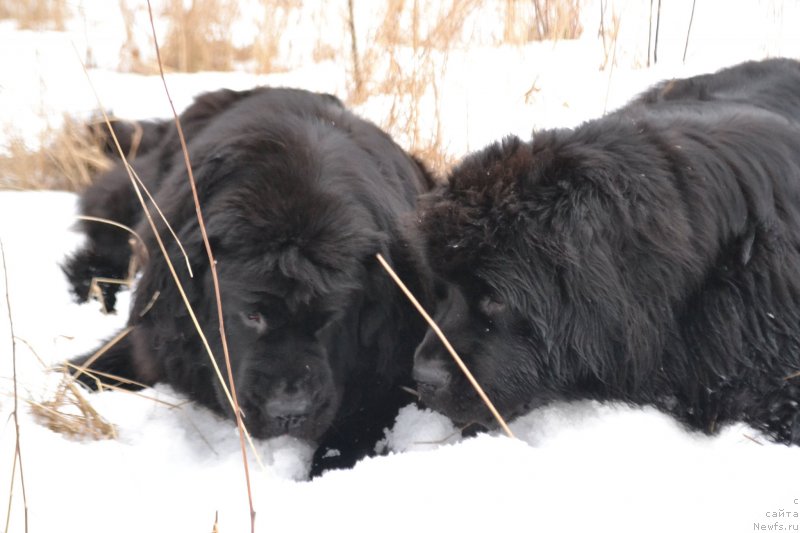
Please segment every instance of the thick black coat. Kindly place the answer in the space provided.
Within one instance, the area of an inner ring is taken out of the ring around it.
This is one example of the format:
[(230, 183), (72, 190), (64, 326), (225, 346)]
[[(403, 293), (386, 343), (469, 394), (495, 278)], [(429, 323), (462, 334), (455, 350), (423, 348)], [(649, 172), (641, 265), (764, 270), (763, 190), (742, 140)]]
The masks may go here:
[[(63, 269), (69, 280), (74, 294), (80, 303), (88, 299), (92, 279), (99, 278), (124, 280), (128, 277), (131, 256), (130, 233), (115, 226), (95, 221), (83, 221), (78, 226), (86, 235), (87, 243), (65, 262)], [(148, 188), (155, 192), (172, 169), (185, 165), (179, 139), (173, 120), (142, 121), (133, 126), (123, 121), (112, 122), (113, 129), (122, 150), (134, 170)], [(120, 157), (115, 142), (103, 124), (95, 124), (91, 127), (100, 133), (105, 152), (118, 162), (111, 169), (99, 176), (81, 195), (79, 208), (82, 215), (109, 220), (134, 228), (143, 214), (139, 201), (133, 192), (127, 170), (119, 161)], [(218, 115), (240, 100), (248, 98), (254, 92), (223, 89), (198, 96), (195, 101), (181, 116), (181, 123), (187, 142), (191, 142)], [(114, 311), (119, 283), (98, 283), (106, 310)], [(141, 137), (137, 138), (137, 129), (141, 130)]]
[[(289, 434), (319, 444), (313, 474), (332, 466), (350, 465), (359, 457), (371, 452), (401, 405), (413, 399), (400, 387), (409, 384), (414, 348), (424, 334), (421, 322), (379, 265), (374, 255), (380, 251), (406, 278), (419, 279), (423, 260), (404, 232), (404, 219), (413, 213), (417, 195), (431, 186), (427, 173), (380, 129), (348, 112), (335, 97), (288, 89), (263, 88), (241, 93), (228, 91), (201, 96), (182, 116), (200, 200), (220, 279), (225, 324), (238, 397), (247, 428), (256, 438)], [(93, 368), (146, 383), (167, 382), (191, 398), (229, 417), (233, 413), (147, 222), (137, 223), (149, 253), (136, 288), (130, 315), (131, 333), (94, 364)], [(155, 199), (186, 250), (194, 272), (191, 278), (175, 240), (157, 223), (164, 242), (220, 367), (225, 373), (212, 280), (181, 153), (170, 132), (158, 148), (138, 157), (138, 166), (155, 189)], [(116, 169), (82, 199), (83, 211), (107, 210), (111, 219), (139, 218), (130, 185)], [(90, 233), (90, 246), (106, 253), (121, 250), (122, 243), (107, 249)], [(127, 256), (114, 257), (122, 265)]]
[[(550, 401), (588, 398), (656, 405), (692, 427), (711, 433), (730, 421), (744, 420), (782, 442), (800, 443), (800, 310), (800, 104), (800, 65), (792, 60), (744, 64), (718, 73), (658, 86), (621, 110), (573, 129), (538, 132), (530, 143), (511, 137), (466, 158), (440, 188), (423, 201), (420, 216), (425, 247), (441, 287), (435, 317), (502, 415), (511, 418)], [(415, 373), (424, 402), (461, 422), (492, 423), (487, 411), (433, 335), (428, 334), (415, 355)]]

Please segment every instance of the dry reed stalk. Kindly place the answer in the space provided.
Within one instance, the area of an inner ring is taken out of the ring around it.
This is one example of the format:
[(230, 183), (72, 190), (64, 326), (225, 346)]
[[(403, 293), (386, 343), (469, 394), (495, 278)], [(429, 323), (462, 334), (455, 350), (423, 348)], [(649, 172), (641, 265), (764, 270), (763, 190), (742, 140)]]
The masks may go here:
[(74, 378), (85, 372), (87, 368), (91, 366), (95, 362), (110, 349), (130, 333), (133, 328), (129, 326), (119, 332), (111, 339), (102, 346), (79, 367), (76, 367), (76, 371), (73, 375)]
[(255, 533), (255, 523), (256, 513), (254, 508), (245, 440), (246, 432), (237, 398), (225, 331), (224, 320), (219, 283), (214, 256), (208, 238), (188, 150), (178, 114), (175, 108), (165, 79), (152, 10), (151, 1), (147, 0), (154, 43), (164, 90), (171, 108), (179, 137), (193, 197), (198, 222), (205, 248), (207, 253), (217, 307), (218, 320), (224, 359), (227, 369), (229, 387), (239, 434), (248, 499), (250, 509), (251, 533)]
[[(213, 368), (229, 403), (234, 409), (238, 413), (234, 406), (235, 405), (206, 337), (181, 283), (174, 266), (166, 251), (165, 246), (147, 205), (142, 195), (142, 188), (149, 195), (148, 191), (136, 176), (131, 166), (129, 165), (111, 124), (89, 75), (88, 70), (81, 60), (78, 51), (74, 49), (76, 56), (82, 67), (88, 82), (103, 116), (111, 138), (128, 173), (132, 186), (153, 234), (164, 257), (168, 268), (177, 288), (192, 323), (211, 362)], [(259, 454), (253, 445), (246, 428), (243, 429), (259, 465), (263, 467)]]
[[(138, 247), (132, 237), (129, 241), (132, 249), (138, 250), (138, 253), (132, 253), (129, 262), (127, 275), (124, 279), (120, 279), (103, 277), (92, 277), (87, 296), (101, 303), (103, 313), (108, 313), (100, 284), (110, 284), (123, 285), (130, 288), (132, 284), (139, 267), (140, 260), (146, 262), (149, 256), (149, 252), (146, 247), (140, 235), (133, 229), (123, 224), (108, 219), (84, 215), (80, 215), (75, 218), (81, 220), (107, 224), (125, 230), (138, 240)], [(173, 235), (180, 246), (180, 243), (173, 231)], [(188, 266), (188, 256), (184, 253)]]
[(123, 384), (138, 387), (145, 390), (148, 386), (139, 382), (116, 375), (92, 369), (87, 368), (87, 365), (77, 365), (68, 361), (64, 365), (64, 369), (76, 371), (71, 373), (71, 377), (75, 377), (82, 374), (95, 380), (98, 390), (102, 391), (107, 389), (125, 391), (153, 401), (156, 403), (162, 403), (171, 407), (179, 407), (155, 398), (153, 398), (131, 390), (124, 389), (119, 386), (110, 385), (106, 381), (105, 383), (99, 378), (110, 378)]
[(691, 12), (688, 26), (687, 31), (682, 61), (685, 64), (687, 54), (688, 50), (689, 42), (695, 11), (696, 4), (696, 0), (693, 0)]
[(19, 402), (16, 357), (16, 341), (11, 304), (8, 290), (9, 286), (8, 282), (7, 265), (3, 242), (0, 238), (0, 257), (2, 264), (6, 305), (9, 319), (9, 325), (12, 348), (13, 397), (13, 407), (12, 416), (14, 421), (15, 435), (15, 445), (14, 458), (10, 484), (7, 516), (5, 529), (7, 533), (10, 524), (12, 505), (13, 491), (16, 478), (16, 469), (19, 464), (19, 476), (23, 499), (25, 532), (28, 532), (28, 504), (24, 477), (23, 462), (20, 441), (20, 433), (18, 404)]
[(357, 37), (355, 24), (353, 0), (348, 0), (348, 16), (347, 21), (351, 39), (351, 52), (353, 68), (353, 78), (355, 86), (354, 91), (354, 98), (360, 100), (364, 100), (364, 82), (361, 71), (361, 59), (359, 55), (357, 43)]
[(605, 70), (608, 66), (613, 69), (615, 65), (616, 53), (621, 24), (621, 17), (612, 6), (610, 25), (606, 23), (605, 18), (607, 14), (607, 10), (603, 9), (603, 4), (601, 4), (601, 19), (599, 31), (602, 40), (603, 54), (603, 59), (600, 66), (600, 70)]
[[(89, 221), (107, 224), (124, 230), (131, 234), (138, 242), (144, 256), (143, 258), (147, 260), (149, 253), (140, 235), (133, 229), (123, 224), (108, 219), (86, 215), (79, 215), (75, 217), (80, 220)], [(173, 236), (175, 236), (176, 241), (180, 242), (177, 238), (173, 231)], [(186, 256), (185, 251), (183, 256)]]
[[(612, 78), (616, 63), (617, 46), (619, 30), (621, 23), (621, 17), (615, 17), (614, 22), (615, 28), (613, 36), (613, 47), (609, 69), (608, 78), (605, 97), (604, 101), (603, 114), (607, 113), (608, 101), (610, 95)], [(603, 67), (605, 69), (605, 63)]]
[(380, 253), (376, 255), (379, 262), (429, 325), (438, 337), (481, 399), (490, 411), (508, 437), (515, 438), (504, 419), (497, 410), (471, 372), (453, 347), (440, 328), (419, 302), (392, 268), (385, 260)]

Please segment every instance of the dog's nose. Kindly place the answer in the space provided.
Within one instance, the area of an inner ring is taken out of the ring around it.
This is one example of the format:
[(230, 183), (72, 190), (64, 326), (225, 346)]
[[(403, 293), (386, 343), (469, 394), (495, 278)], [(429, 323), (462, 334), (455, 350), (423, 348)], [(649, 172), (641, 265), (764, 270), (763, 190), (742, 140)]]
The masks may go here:
[(299, 391), (292, 393), (288, 393), (283, 391), (272, 395), (267, 401), (265, 405), (266, 414), (284, 431), (289, 431), (297, 428), (303, 424), (308, 418), (310, 414), (312, 406), (312, 398), (306, 391)]
[(419, 360), (414, 364), (413, 377), (418, 385), (419, 392), (423, 394), (436, 394), (445, 388), (448, 384), (450, 380), (450, 374), (445, 368), (442, 362), (434, 360)]

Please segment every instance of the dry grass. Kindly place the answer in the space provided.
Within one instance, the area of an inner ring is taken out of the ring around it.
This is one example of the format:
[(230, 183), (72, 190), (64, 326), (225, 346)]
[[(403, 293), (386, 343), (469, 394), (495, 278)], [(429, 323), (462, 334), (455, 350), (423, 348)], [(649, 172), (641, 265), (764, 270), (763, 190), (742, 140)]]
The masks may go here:
[(136, 10), (129, 2), (132, 0), (119, 0), (118, 3), (121, 15), (124, 22), (125, 32), (125, 40), (120, 50), (119, 64), (118, 69), (123, 72), (131, 72), (141, 74), (154, 74), (157, 70), (157, 66), (151, 61), (147, 61), (144, 57), (138, 45), (134, 31), (136, 15)]
[(388, 112), (381, 125), (403, 144), (410, 152), (419, 157), (438, 175), (444, 172), (454, 163), (447, 155), (441, 124), (441, 95), (436, 81), (447, 68), (448, 53), (462, 41), (465, 22), (483, 4), (483, 0), (454, 0), (427, 7), (425, 13), (418, 0), (387, 0), (381, 24), (368, 43), (366, 52), (352, 62), (359, 67), (360, 80), (354, 79), (347, 102), (357, 104), (375, 95), (389, 97)]
[[(494, 5), (493, 0), (453, 0), (426, 2), (419, 0), (385, 0), (382, 5), (351, 3), (357, 10), (369, 5), (376, 16), (359, 22), (370, 27), (358, 27), (344, 4), (338, 4), (342, 12), (325, 5), (310, 8), (300, 0), (257, 0), (255, 37), (250, 44), (233, 43), (233, 25), (241, 15), (237, 0), (163, 0), (161, 15), (167, 24), (161, 52), (164, 67), (170, 71), (229, 70), (238, 67), (261, 73), (281, 71), (291, 66), (292, 43), (286, 39), (286, 28), (294, 27), (297, 17), (310, 17), (316, 30), (306, 37), (312, 44), (311, 60), (334, 60), (346, 70), (349, 85), (346, 101), (354, 106), (376, 97), (387, 103), (384, 118), (377, 120), (400, 144), (427, 163), (436, 174), (444, 173), (452, 164), (443, 132), (440, 101), (446, 97), (437, 83), (444, 76), (451, 50), (471, 46), (469, 25), (494, 16), (502, 34), (495, 37), (504, 43), (521, 44), (534, 40), (575, 38), (581, 34), (580, 10), (583, 0), (505, 0)], [(30, 152), (20, 138), (7, 134), (6, 156), (0, 156), (0, 188), (49, 188), (80, 190), (90, 181), (94, 169), (104, 166), (100, 154), (80, 136), (75, 124), (70, 122), (63, 130), (48, 130), (42, 133), (41, 151)], [(134, 26), (135, 12), (133, 0), (117, 0), (126, 26), (126, 38), (120, 54), (120, 70), (152, 74), (158, 71), (151, 50), (139, 50)], [(67, 13), (67, 0), (0, 0), (0, 13), (17, 18), (22, 26), (26, 20), (63, 20)], [(619, 16), (607, 12), (601, 32), (605, 45), (604, 67), (611, 61), (619, 25)], [(341, 40), (334, 39), (324, 30), (333, 26), (340, 28)]]
[(11, 18), (16, 20), (21, 29), (45, 30), (64, 30), (66, 21), (70, 15), (67, 0), (0, 0), (0, 18)]
[(100, 440), (116, 438), (116, 430), (114, 426), (103, 418), (90, 404), (72, 376), (65, 372), (52, 399), (39, 402), (29, 401), (31, 411), (38, 421), (53, 431), (75, 438)]
[(258, 34), (252, 48), (249, 58), (253, 63), (256, 71), (260, 73), (274, 72), (283, 69), (280, 59), (281, 43), (280, 35), (289, 22), (290, 18), (303, 3), (299, 0), (260, 0), (262, 15), (258, 21)]
[[(281, 60), (282, 46), (281, 37), (292, 18), (302, 6), (302, 0), (259, 0), (260, 13), (254, 22), (257, 29), (255, 38), (252, 43), (237, 46), (232, 41), (232, 27), (239, 14), (237, 0), (194, 0), (188, 4), (182, 0), (168, 0), (162, 15), (168, 22), (168, 30), (161, 48), (163, 66), (168, 70), (187, 72), (206, 71), (227, 71), (240, 64), (257, 73), (267, 73), (285, 70)], [(133, 47), (133, 64), (142, 64), (140, 52)], [(159, 67), (151, 62), (143, 68), (148, 73), (157, 73)], [(322, 46), (319, 54), (331, 53)]]
[(603, 59), (600, 66), (601, 70), (605, 70), (609, 66), (613, 67), (616, 56), (616, 50), (621, 23), (621, 17), (612, 6), (612, 11), (609, 13), (605, 3), (601, 3), (601, 15), (600, 26), (598, 33), (601, 39), (603, 50)]
[(63, 125), (59, 128), (45, 128), (40, 134), (41, 150), (31, 150), (19, 135), (10, 131), (6, 136), (5, 155), (0, 155), (0, 189), (54, 189), (76, 191), (81, 190), (91, 183), (92, 177), (98, 172), (110, 167), (111, 162), (102, 150), (100, 137), (97, 131), (65, 115)]
[(168, 28), (161, 50), (161, 56), (164, 67), (169, 70), (176, 70), (184, 72), (194, 72), (203, 70), (226, 71), (232, 68), (236, 49), (232, 43), (232, 25), (238, 14), (238, 3), (234, 0), (193, 0), (188, 4), (182, 0), (167, 0), (162, 14), (168, 21)]
[(507, 43), (520, 44), (532, 41), (574, 39), (579, 38), (583, 30), (580, 21), (580, 13), (582, 0), (505, 0), (503, 41)]

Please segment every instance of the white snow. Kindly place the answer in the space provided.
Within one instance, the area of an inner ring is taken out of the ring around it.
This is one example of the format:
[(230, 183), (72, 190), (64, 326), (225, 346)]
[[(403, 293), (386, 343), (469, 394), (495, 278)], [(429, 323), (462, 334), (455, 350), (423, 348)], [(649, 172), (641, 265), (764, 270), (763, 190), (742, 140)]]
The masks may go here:
[[(655, 409), (581, 402), (538, 409), (510, 424), (517, 441), (494, 433), (463, 440), (448, 418), (411, 406), (403, 409), (382, 444), (389, 455), (363, 460), (351, 470), (330, 472), (311, 482), (304, 481), (311, 452), (305, 444), (287, 438), (255, 443), (264, 470), (248, 451), (257, 531), (565, 531), (721, 531), (800, 530), (800, 448), (773, 444), (743, 423), (728, 427), (714, 438), (688, 432)], [(96, 303), (75, 305), (58, 264), (82, 239), (72, 230), (77, 198), (69, 193), (4, 191), (0, 193), (0, 233), (9, 285), (0, 285), (0, 509), (8, 503), (15, 440), (11, 326), (15, 331), (20, 433), (30, 531), (139, 532), (211, 531), (217, 513), (220, 533), (250, 530), (240, 442), (233, 424), (187, 402), (168, 387), (162, 385), (138, 395), (107, 391), (90, 397), (91, 404), (118, 429), (115, 440), (77, 441), (48, 429), (34, 419), (27, 402), (52, 399), (59, 378), (44, 368), (91, 349), (125, 324), (124, 315), (103, 315)], [(800, 2), (775, 0), (744, 3), (698, 1), (686, 63), (681, 62), (691, 1), (664, 2), (658, 64), (646, 69), (648, 2), (617, 0), (608, 4), (621, 18), (616, 67), (599, 71), (603, 51), (596, 34), (600, 4), (586, 6), (582, 39), (513, 47), (493, 45), (485, 35), (478, 45), (459, 47), (437, 66), (441, 126), (448, 151), (456, 157), (512, 132), (527, 138), (534, 128), (571, 126), (621, 104), (655, 80), (712, 70), (744, 60), (779, 55), (800, 58)], [(44, 126), (58, 124), (62, 113), (88, 117), (98, 107), (78, 61), (91, 48), (91, 77), (104, 106), (125, 118), (170, 116), (159, 78), (116, 71), (122, 20), (113, 2), (80, 2), (82, 16), (64, 32), (18, 31), (12, 22), (0, 20), (0, 139), (21, 134), (34, 147)], [(243, 72), (168, 75), (168, 83), (178, 109), (185, 107), (195, 93), (220, 87), (243, 88), (261, 83), (294, 86), (346, 95), (347, 70), (332, 60), (314, 65), (302, 44), (303, 20), (290, 19), (291, 50), (286, 52), (286, 72), (263, 77)], [(15, 477), (9, 532), (25, 531), (20, 480)], [(386, 116), (387, 99), (374, 97), (355, 109), (380, 124)], [(328, 14), (332, 46), (350, 45), (337, 31), (344, 4), (336, 1)], [(146, 18), (136, 18), (139, 46), (147, 47)], [(497, 30), (480, 19), (471, 22), (490, 36)], [(124, 292), (117, 308), (126, 309), (130, 295)], [(361, 13), (359, 26), (368, 25), (370, 14)], [(320, 9), (309, 8), (318, 21)]]

